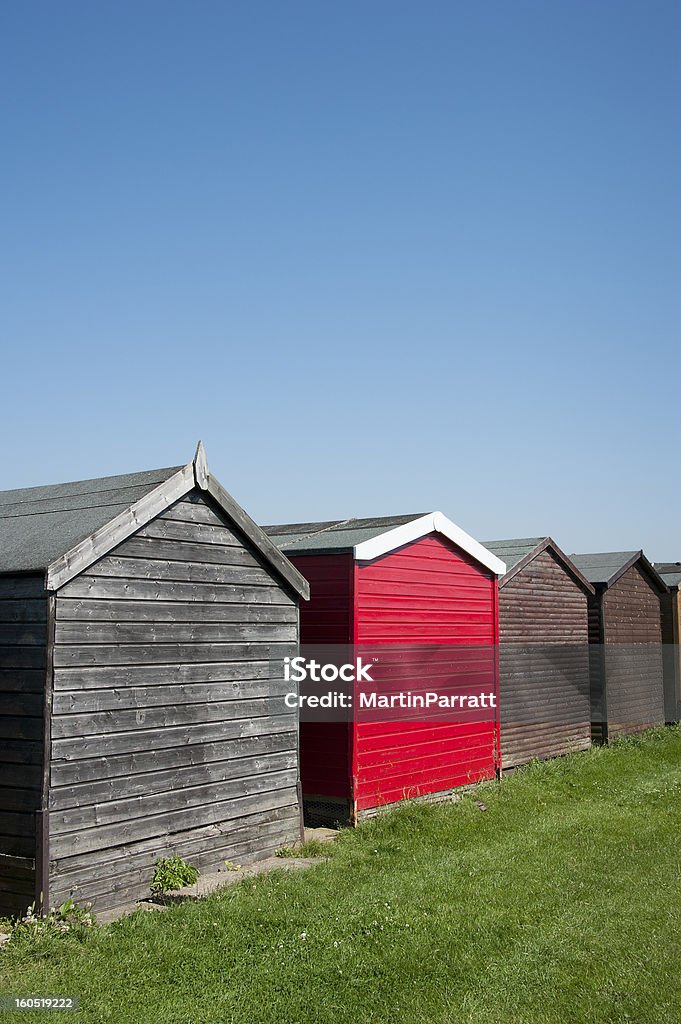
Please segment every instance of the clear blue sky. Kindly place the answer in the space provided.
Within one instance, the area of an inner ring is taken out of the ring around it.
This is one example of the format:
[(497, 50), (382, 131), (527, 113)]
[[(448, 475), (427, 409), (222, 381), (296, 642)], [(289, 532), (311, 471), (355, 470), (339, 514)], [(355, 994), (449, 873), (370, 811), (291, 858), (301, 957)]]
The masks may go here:
[(1, 487), (10, 488), (187, 462), (200, 435), (215, 473), (255, 518), (268, 522), (441, 509), (479, 538), (552, 533), (567, 550), (644, 547), (652, 558), (681, 558), (680, 418), (681, 8), (677, 0), (509, 2), (178, 2), (5, 3), (0, 14), (2, 461)]

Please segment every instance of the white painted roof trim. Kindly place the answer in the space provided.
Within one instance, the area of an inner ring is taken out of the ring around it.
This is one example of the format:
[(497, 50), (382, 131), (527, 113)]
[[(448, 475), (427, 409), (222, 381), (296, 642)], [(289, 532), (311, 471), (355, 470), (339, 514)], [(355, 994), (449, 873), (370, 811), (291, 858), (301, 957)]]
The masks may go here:
[(495, 574), (501, 576), (505, 575), (507, 568), (505, 563), (441, 513), (436, 511), (418, 518), (356, 545), (353, 550), (355, 561), (370, 561), (414, 541), (433, 533), (441, 534)]

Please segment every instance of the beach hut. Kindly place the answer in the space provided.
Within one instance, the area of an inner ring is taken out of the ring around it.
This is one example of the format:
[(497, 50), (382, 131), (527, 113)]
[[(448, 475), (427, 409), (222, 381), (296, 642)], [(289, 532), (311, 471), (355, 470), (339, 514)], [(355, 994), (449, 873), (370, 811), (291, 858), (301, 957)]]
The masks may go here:
[(485, 547), (506, 563), (508, 572), (499, 580), (500, 702), (502, 768), (512, 768), (536, 758), (542, 759), (586, 749), (591, 745), (591, 720), (589, 682), (588, 601), (595, 593), (594, 588), (551, 537), (483, 541)]
[[(498, 679), (495, 650), (498, 639), (497, 577), (505, 572), (505, 564), (439, 512), (428, 514), (270, 526), (264, 528), (310, 583), (310, 601), (301, 608), (301, 645), (348, 645), (353, 648), (391, 648), (392, 668), (404, 681), (406, 664), (409, 685), (421, 691), (442, 682), (449, 671), (456, 687), (459, 669), (468, 684), (474, 675), (480, 685), (497, 693)], [(410, 720), (395, 718), (367, 721), (353, 713), (347, 721), (301, 722), (301, 775), (307, 820), (312, 824), (354, 823), (383, 806), (409, 797), (442, 796), (463, 785), (493, 777), (498, 767), (498, 723), (495, 710), (467, 723), (448, 716), (443, 720), (427, 715)], [(386, 690), (394, 684), (385, 678)]]
[(18, 913), (35, 900), (52, 907), (70, 896), (103, 909), (148, 895), (155, 858), (176, 853), (203, 869), (217, 869), (227, 857), (245, 863), (301, 836), (296, 712), (284, 706), (283, 658), (297, 651), (299, 598), (307, 596), (307, 583), (208, 470), (201, 445), (193, 461), (182, 467), (0, 493), (0, 913)]
[(662, 595), (661, 603), (662, 611), (662, 631), (665, 689), (665, 718), (668, 725), (677, 722), (681, 719), (681, 662), (679, 646), (681, 642), (681, 605), (679, 599), (679, 589), (681, 585), (681, 562), (653, 563), (668, 588), (668, 593)]
[(601, 743), (619, 735), (635, 733), (665, 722), (661, 621), (661, 597), (668, 592), (665, 583), (642, 550), (571, 555), (572, 561), (596, 589), (589, 608), (589, 637), (592, 648), (591, 669), (592, 737)]

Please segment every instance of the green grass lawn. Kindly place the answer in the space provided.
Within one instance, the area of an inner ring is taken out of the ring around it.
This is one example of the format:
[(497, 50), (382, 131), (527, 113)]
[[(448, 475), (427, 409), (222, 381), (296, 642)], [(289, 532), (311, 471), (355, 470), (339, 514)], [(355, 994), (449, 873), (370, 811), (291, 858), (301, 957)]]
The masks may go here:
[[(486, 784), (458, 804), (407, 806), (341, 836), (328, 860), (306, 872), (272, 874), (241, 883), (199, 903), (184, 904), (158, 914), (139, 913), (79, 938), (56, 937), (41, 945), (18, 943), (0, 951), (0, 991), (15, 994), (78, 994), (82, 1008), (76, 1020), (98, 1022), (233, 1022), (237, 1024), (364, 1024), (368, 1022), (511, 1024), (680, 1023), (681, 1015), (681, 731), (677, 728), (522, 770), (500, 784)], [(47, 1014), (5, 1014), (7, 1020)]]

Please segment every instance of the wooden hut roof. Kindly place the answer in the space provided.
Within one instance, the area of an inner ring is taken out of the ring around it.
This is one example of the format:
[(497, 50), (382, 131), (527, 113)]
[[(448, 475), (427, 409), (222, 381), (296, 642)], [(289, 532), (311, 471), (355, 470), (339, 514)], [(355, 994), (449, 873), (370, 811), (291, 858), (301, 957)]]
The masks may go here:
[(262, 527), (268, 535), (286, 554), (327, 554), (351, 551), (356, 560), (369, 561), (431, 533), (440, 533), (497, 575), (502, 575), (507, 570), (504, 563), (440, 512), (390, 516), (279, 525)]
[(569, 557), (562, 550), (550, 536), (489, 541), (483, 541), (484, 546), (495, 554), (507, 564), (507, 571), (500, 581), (500, 587), (503, 587), (539, 555), (544, 551), (549, 550), (566, 571), (583, 590), (589, 594), (594, 594), (594, 588), (592, 584)]
[(667, 588), (666, 584), (651, 562), (647, 558), (641, 549), (636, 551), (605, 552), (574, 554), (570, 556), (573, 562), (592, 584), (609, 588), (634, 564), (639, 563), (641, 568), (659, 592), (665, 592)]
[(46, 572), (46, 588), (56, 590), (196, 487), (206, 492), (241, 530), (263, 557), (296, 592), (306, 598), (310, 595), (308, 584), (278, 548), (253, 521), (208, 470), (203, 447), (200, 442), (194, 460), (183, 466), (53, 485), (4, 491), (0, 492), (0, 574)]
[(678, 589), (681, 585), (681, 562), (657, 562), (653, 565), (664, 581), (670, 589)]
[(166, 481), (182, 468), (172, 468), (0, 492), (0, 573), (43, 571), (56, 559), (92, 533), (105, 525), (148, 492)]

